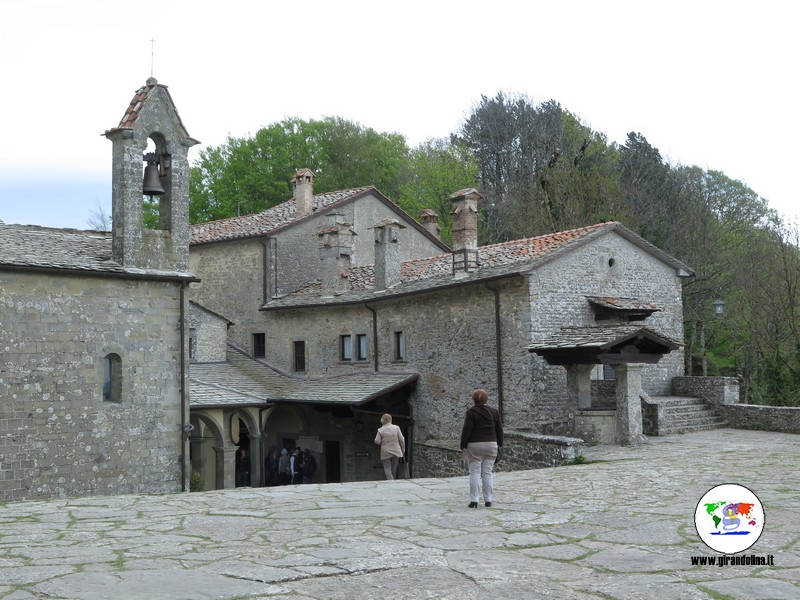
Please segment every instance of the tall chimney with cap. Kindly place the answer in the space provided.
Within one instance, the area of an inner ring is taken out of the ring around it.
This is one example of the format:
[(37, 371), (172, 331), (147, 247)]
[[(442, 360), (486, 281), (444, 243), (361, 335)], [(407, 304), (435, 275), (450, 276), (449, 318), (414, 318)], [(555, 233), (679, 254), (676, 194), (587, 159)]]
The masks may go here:
[(295, 200), (296, 216), (301, 217), (309, 215), (313, 212), (313, 172), (307, 168), (302, 168), (297, 171), (295, 177), (291, 180), (293, 192), (293, 199)]
[(451, 204), (453, 250), (469, 249), (473, 250), (477, 249), (478, 227), (478, 215), (477, 202), (484, 197), (475, 188), (468, 188), (457, 191), (449, 197)]
[(385, 290), (400, 283), (399, 231), (406, 227), (396, 219), (385, 219), (374, 226), (375, 254), (374, 270), (375, 280), (375, 292)]
[(461, 271), (472, 271), (478, 267), (478, 215), (477, 202), (484, 197), (475, 188), (461, 189), (449, 197), (451, 204), (453, 264), (454, 273)]
[(320, 268), (321, 268), (320, 277), (323, 297), (332, 297), (347, 291), (348, 283), (347, 275), (351, 264), (351, 257), (353, 249), (353, 237), (357, 234), (350, 225), (346, 223), (341, 215), (331, 214), (328, 217), (328, 224), (318, 231), (320, 257), (321, 261)]
[(441, 229), (437, 222), (437, 216), (436, 212), (429, 208), (426, 208), (420, 213), (419, 218), (422, 227), (437, 239), (441, 241)]

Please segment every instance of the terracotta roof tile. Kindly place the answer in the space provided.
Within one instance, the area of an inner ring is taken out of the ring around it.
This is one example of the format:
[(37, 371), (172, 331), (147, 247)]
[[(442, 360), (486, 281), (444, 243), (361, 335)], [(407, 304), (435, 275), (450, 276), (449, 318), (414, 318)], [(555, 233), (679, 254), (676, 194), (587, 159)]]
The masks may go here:
[(105, 133), (121, 129), (132, 129), (141, 112), (143, 106), (152, 91), (159, 88), (166, 94), (175, 116), (187, 139), (191, 140), (197, 144), (197, 141), (190, 137), (178, 114), (173, 101), (166, 85), (158, 84), (157, 80), (151, 77), (147, 80), (146, 84), (137, 90), (119, 123), (117, 127)]
[[(295, 200), (292, 199), (258, 213), (192, 225), (190, 233), (190, 244), (200, 244), (239, 239), (266, 235), (279, 228), (297, 221)], [(313, 197), (315, 212), (339, 202), (349, 199), (374, 188), (369, 186), (320, 194)]]
[[(600, 230), (620, 226), (615, 222), (608, 222), (562, 232), (478, 247), (479, 269), (468, 274), (463, 281), (478, 280), (515, 272), (531, 267), (535, 261), (549, 255), (574, 241)], [(453, 278), (453, 255), (450, 253), (427, 258), (408, 260), (401, 262), (401, 284), (392, 288), (392, 294), (423, 291), (451, 282)], [(347, 292), (338, 296), (337, 301), (360, 300), (365, 291), (372, 295), (375, 283), (374, 265), (350, 267), (347, 273)], [(292, 298), (304, 299), (297, 304), (303, 304), (320, 298), (322, 291), (319, 282), (313, 282), (281, 299), (270, 301), (267, 306), (284, 306), (293, 304)]]

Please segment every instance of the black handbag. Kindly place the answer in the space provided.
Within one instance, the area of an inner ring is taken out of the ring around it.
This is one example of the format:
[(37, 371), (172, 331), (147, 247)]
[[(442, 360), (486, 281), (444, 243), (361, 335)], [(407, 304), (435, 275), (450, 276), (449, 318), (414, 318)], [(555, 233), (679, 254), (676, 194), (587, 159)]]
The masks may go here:
[(504, 450), (502, 447), (498, 447), (497, 454), (495, 459), (495, 463), (497, 463), (501, 461), (504, 457)]

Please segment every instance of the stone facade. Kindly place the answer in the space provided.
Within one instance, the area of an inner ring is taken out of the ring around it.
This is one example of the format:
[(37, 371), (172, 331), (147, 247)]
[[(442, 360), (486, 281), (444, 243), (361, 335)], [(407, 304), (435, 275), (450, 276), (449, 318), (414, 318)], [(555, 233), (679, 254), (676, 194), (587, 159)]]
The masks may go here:
[(189, 335), (189, 361), (221, 362), (226, 360), (227, 329), (232, 324), (222, 317), (194, 303), (190, 303), (188, 319)]
[[(151, 79), (135, 95), (118, 126), (105, 133), (113, 143), (112, 206), (114, 230), (107, 234), (0, 224), (0, 474), (0, 501), (103, 494), (175, 492), (187, 488), (188, 447), (183, 436), (189, 421), (186, 376), (186, 287), (194, 279), (188, 271), (188, 148), (196, 143), (185, 131), (165, 86)], [(158, 230), (149, 230), (142, 225), (143, 155), (149, 139), (154, 143), (163, 191)]]
[[(95, 277), (54, 276), (31, 273), (1, 273), (0, 302), (2, 309), (0, 388), (0, 486), (0, 500), (104, 494), (173, 492), (181, 489), (180, 455), (181, 451), (180, 284)], [(109, 354), (121, 357), (121, 401), (103, 400), (104, 360)]]
[[(428, 448), (457, 445), (462, 420), (473, 388), (487, 388), (492, 403), (501, 405), (507, 429), (531, 434), (565, 436), (575, 435), (577, 404), (566, 385), (566, 370), (524, 350), (533, 337), (546, 335), (564, 324), (591, 324), (595, 320), (587, 295), (657, 297), (660, 309), (647, 319), (647, 327), (678, 340), (682, 334), (680, 279), (673, 268), (625, 238), (611, 234), (585, 244), (526, 275), (475, 283), (454, 278), (450, 287), (386, 299), (376, 294), (364, 302), (307, 307), (293, 306), (266, 310), (267, 362), (291, 371), (291, 340), (303, 340), (308, 353), (306, 376), (316, 377), (362, 370), (410, 370), (420, 375), (409, 400), (413, 425), (413, 443)], [(643, 389), (656, 395), (668, 390), (671, 378), (682, 373), (682, 353), (678, 351), (640, 370)], [(369, 359), (359, 362), (339, 360), (337, 341), (341, 335), (365, 332), (370, 343)], [(413, 473), (421, 476), (432, 475), (434, 464), (427, 461), (425, 452), (414, 455)], [(406, 356), (397, 361), (393, 346), (396, 332), (403, 332)]]
[[(206, 243), (197, 234), (191, 247), (190, 264), (192, 272), (201, 274), (202, 282), (191, 287), (191, 299), (235, 323), (230, 330), (230, 340), (239, 347), (252, 350), (254, 333), (266, 333), (268, 337), (275, 338), (267, 329), (261, 307), (274, 297), (285, 295), (312, 282), (320, 282), (323, 277), (319, 238), (319, 231), (331, 226), (331, 220), (347, 225), (355, 231), (348, 260), (351, 267), (373, 265), (375, 240), (371, 229), (382, 221), (402, 219), (406, 226), (397, 233), (400, 240), (397, 259), (404, 260), (440, 254), (446, 246), (429, 234), (421, 235), (422, 228), (373, 188), (363, 188), (326, 209), (322, 204), (328, 197), (318, 197), (318, 210), (287, 227), (283, 220), (277, 227), (267, 227), (261, 235), (248, 235)], [(196, 226), (195, 231), (202, 231), (202, 226)]]

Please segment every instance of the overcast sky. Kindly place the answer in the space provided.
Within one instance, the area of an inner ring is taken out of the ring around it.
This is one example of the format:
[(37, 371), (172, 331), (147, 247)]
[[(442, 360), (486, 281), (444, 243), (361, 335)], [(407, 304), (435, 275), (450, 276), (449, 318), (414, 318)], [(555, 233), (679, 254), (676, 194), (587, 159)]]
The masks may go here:
[(339, 115), (377, 130), (404, 134), (410, 146), (454, 132), (481, 96), (499, 91), (524, 94), (536, 103), (554, 99), (589, 126), (622, 144), (630, 130), (639, 132), (671, 162), (718, 170), (747, 184), (784, 215), (794, 217), (799, 210), (795, 144), (800, 139), (797, 26), (800, 10), (790, 1), (693, 0), (651, 1), (430, 0), (366, 1), (169, 0), (130, 2), (95, 0), (0, 0), (0, 221), (83, 229), (97, 203), (110, 213), (111, 142), (101, 135), (119, 122), (134, 93), (151, 74), (168, 87), (189, 134), (204, 143), (190, 150), (190, 160), (197, 159), (199, 147), (224, 144), (228, 135), (245, 136), (286, 117), (308, 119)]

